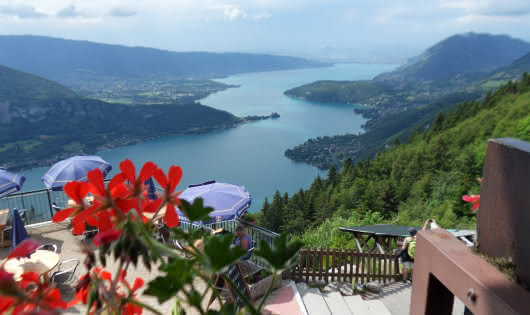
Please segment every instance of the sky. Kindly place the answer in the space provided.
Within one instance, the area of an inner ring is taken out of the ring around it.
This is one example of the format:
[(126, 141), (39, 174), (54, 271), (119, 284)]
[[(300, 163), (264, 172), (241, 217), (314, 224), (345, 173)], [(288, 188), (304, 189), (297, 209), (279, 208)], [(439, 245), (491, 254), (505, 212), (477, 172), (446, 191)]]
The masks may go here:
[(177, 51), (233, 51), (259, 53), (268, 53), (326, 59), (391, 62), (416, 55), (435, 43), (456, 33), (483, 32), (508, 35), (530, 41), (530, 0), (284, 0), (71, 0), (0, 0), (0, 35), (29, 34), (134, 46), (144, 46)]

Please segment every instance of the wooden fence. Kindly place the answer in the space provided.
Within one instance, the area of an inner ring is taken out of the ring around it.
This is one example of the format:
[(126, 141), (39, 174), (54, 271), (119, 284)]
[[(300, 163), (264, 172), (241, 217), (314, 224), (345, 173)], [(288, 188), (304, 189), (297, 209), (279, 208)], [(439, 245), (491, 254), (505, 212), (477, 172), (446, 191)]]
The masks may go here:
[(400, 276), (398, 255), (389, 253), (362, 253), (349, 249), (303, 249), (299, 252), (298, 263), (285, 273), (283, 277), (299, 281), (309, 282), (318, 280), (328, 282), (336, 281), (343, 282), (347, 282), (364, 283), (375, 280), (384, 283), (395, 281)]

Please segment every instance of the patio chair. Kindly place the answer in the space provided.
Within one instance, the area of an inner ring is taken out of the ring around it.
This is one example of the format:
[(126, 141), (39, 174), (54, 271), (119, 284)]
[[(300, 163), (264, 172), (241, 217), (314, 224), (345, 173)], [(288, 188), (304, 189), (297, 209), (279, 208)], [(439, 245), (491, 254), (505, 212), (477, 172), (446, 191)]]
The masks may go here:
[(46, 250), (51, 251), (56, 253), (58, 249), (56, 244), (44, 244), (37, 248), (37, 250)]
[(97, 227), (91, 226), (85, 223), (85, 230), (83, 233), (83, 237), (84, 235), (83, 241), (86, 242), (90, 241), (98, 232), (99, 231)]
[[(70, 259), (65, 261), (60, 262), (58, 266), (58, 270), (53, 273), (51, 277), (51, 279), (52, 283), (59, 284), (63, 284), (71, 281), (79, 264), (80, 264), (80, 260), (75, 258), (74, 259)], [(69, 266), (66, 269), (65, 266)]]

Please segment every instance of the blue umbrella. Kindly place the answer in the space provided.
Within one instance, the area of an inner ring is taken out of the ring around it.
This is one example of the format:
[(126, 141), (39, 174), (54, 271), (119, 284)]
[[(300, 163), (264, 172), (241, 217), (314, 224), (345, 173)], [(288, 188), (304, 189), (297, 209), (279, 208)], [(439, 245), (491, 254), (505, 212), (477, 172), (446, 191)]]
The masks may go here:
[(0, 168), (0, 198), (1, 198), (9, 194), (20, 190), (25, 180), (25, 177), (14, 173), (9, 172), (6, 170)]
[(58, 162), (51, 167), (41, 179), (44, 185), (49, 189), (57, 191), (62, 190), (64, 185), (69, 182), (74, 180), (79, 181), (87, 181), (87, 176), (90, 171), (99, 168), (103, 173), (104, 178), (112, 169), (112, 166), (101, 158), (97, 156), (75, 156)]
[(15, 249), (17, 245), (28, 238), (28, 235), (24, 225), (17, 209), (15, 208), (13, 212), (12, 221), (12, 239), (11, 250)]
[[(205, 206), (214, 208), (214, 211), (210, 213), (211, 219), (201, 222), (205, 224), (230, 220), (243, 216), (247, 211), (251, 204), (251, 195), (244, 187), (225, 183), (218, 183), (214, 181), (210, 181), (205, 183), (196, 185), (191, 185), (178, 197), (192, 203), (197, 198), (203, 198)], [(182, 222), (189, 222), (189, 221), (180, 210), (179, 212), (179, 216)]]

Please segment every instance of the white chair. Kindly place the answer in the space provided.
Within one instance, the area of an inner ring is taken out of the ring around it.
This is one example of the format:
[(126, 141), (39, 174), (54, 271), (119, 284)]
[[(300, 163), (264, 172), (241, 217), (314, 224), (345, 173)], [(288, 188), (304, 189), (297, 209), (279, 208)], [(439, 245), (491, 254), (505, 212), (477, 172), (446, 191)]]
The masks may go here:
[[(75, 258), (74, 259), (70, 259), (59, 263), (58, 270), (56, 271), (52, 274), (51, 279), (52, 283), (59, 284), (63, 284), (71, 281), (80, 262), (80, 260)], [(65, 266), (69, 266), (66, 269)]]
[(46, 250), (51, 251), (55, 253), (58, 251), (57, 245), (53, 244), (44, 244), (46, 245), (42, 245), (36, 249), (39, 250)]

